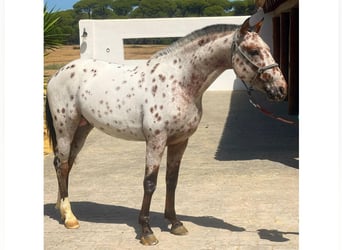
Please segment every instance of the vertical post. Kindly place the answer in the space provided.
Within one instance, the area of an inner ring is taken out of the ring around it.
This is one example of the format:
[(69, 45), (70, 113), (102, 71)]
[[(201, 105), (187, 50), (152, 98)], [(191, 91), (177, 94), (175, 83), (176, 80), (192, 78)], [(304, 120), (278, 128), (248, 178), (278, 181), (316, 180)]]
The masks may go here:
[(280, 16), (280, 53), (281, 51), (280, 58), (280, 67), (287, 82), (289, 78), (289, 28), (289, 13), (281, 13)]
[(290, 68), (288, 97), (289, 101), (288, 112), (291, 115), (297, 115), (299, 112), (299, 8), (292, 8), (290, 14)]
[(280, 63), (280, 17), (278, 16), (272, 18), (273, 28), (273, 54), (274, 58), (277, 63)]

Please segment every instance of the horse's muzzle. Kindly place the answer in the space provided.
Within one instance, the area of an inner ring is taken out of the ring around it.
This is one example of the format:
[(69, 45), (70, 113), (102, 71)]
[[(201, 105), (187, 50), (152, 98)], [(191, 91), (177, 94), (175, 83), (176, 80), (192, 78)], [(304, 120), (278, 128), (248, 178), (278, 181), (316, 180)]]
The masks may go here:
[(267, 86), (265, 89), (265, 91), (269, 100), (272, 101), (282, 101), (286, 98), (287, 94), (287, 88), (285, 83), (285, 86), (274, 86), (276, 85), (271, 86)]

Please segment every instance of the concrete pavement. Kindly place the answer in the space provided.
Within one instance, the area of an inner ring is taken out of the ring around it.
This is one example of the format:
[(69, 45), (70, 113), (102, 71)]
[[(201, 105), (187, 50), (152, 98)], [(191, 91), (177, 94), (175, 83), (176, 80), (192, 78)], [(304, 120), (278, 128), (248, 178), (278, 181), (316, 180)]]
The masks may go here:
[[(185, 236), (176, 236), (169, 233), (168, 224), (163, 217), (165, 197), (165, 155), (160, 169), (157, 189), (153, 197), (151, 208), (151, 226), (160, 243), (152, 249), (187, 249), (281, 250), (298, 249), (299, 230), (298, 225), (298, 128), (290, 125), (284, 124), (265, 116), (250, 105), (245, 92), (235, 91), (233, 92), (206, 92), (203, 101), (204, 115), (197, 131), (191, 138), (182, 162), (176, 196), (176, 211), (190, 233)], [(44, 239), (45, 249), (147, 249), (139, 243), (140, 227), (137, 221), (143, 193), (144, 158), (145, 146), (143, 142), (130, 142), (110, 137), (97, 130), (93, 130), (79, 156), (70, 176), (69, 192), (72, 208), (81, 225), (78, 230), (67, 230), (61, 223), (58, 212), (54, 209), (57, 193), (57, 182), (51, 155), (45, 156), (44, 177)], [(263, 95), (257, 95), (257, 100), (273, 111), (286, 116), (287, 104), (271, 104), (265, 101)]]

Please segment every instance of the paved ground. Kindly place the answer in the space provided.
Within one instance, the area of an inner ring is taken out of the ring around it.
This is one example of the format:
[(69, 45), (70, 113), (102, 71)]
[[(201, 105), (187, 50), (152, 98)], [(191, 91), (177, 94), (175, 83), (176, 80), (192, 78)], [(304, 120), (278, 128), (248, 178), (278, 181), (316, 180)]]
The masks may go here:
[[(180, 218), (189, 231), (188, 236), (175, 236), (169, 233), (168, 224), (163, 218), (165, 191), (165, 157), (160, 170), (158, 186), (153, 198), (151, 209), (151, 226), (160, 242), (152, 249), (200, 249), (281, 250), (298, 249), (298, 164), (298, 129), (266, 117), (250, 105), (245, 92), (207, 92), (203, 99), (204, 115), (198, 130), (191, 139), (183, 160), (176, 195), (176, 209)], [(44, 203), (45, 249), (148, 249), (140, 244), (138, 239), (140, 230), (137, 220), (143, 192), (142, 183), (144, 171), (144, 143), (125, 141), (110, 137), (94, 129), (78, 158), (70, 177), (69, 193), (75, 215), (79, 218), (81, 227), (76, 230), (65, 229), (54, 206), (56, 200), (57, 186), (51, 155), (45, 156), (45, 199)], [(287, 109), (286, 104), (266, 104), (264, 105), (280, 114), (286, 114)]]

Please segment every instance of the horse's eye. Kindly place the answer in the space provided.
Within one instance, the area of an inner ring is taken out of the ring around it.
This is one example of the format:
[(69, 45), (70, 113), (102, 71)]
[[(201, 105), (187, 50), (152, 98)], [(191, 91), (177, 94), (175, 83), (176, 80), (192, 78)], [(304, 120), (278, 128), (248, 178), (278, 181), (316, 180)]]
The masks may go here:
[(248, 53), (252, 56), (254, 56), (259, 55), (259, 51), (257, 50), (249, 50)]

